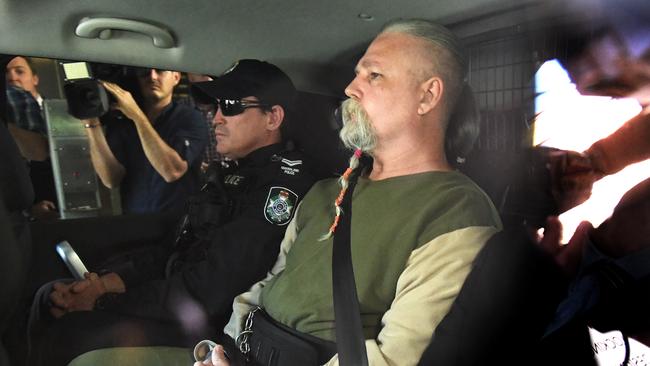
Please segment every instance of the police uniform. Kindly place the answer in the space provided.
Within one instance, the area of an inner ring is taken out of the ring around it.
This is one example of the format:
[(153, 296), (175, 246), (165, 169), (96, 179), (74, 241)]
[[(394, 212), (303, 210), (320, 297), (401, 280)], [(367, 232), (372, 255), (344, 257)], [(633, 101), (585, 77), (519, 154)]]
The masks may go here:
[[(126, 284), (126, 293), (105, 295), (96, 303), (96, 311), (70, 313), (53, 323), (45, 342), (52, 352), (43, 352), (52, 356), (65, 349), (70, 358), (89, 350), (114, 346), (172, 345), (189, 346), (204, 337), (213, 336), (229, 317), (233, 298), (264, 277), (277, 258), (280, 242), (298, 204), (314, 181), (300, 152), (288, 150), (280, 143), (258, 149), (231, 166), (217, 169), (199, 194), (192, 199), (180, 236), (166, 261), (155, 260), (156, 256), (144, 253), (134, 256), (120, 268), (108, 268), (120, 275)], [(116, 330), (129, 328), (141, 337), (130, 337)], [(78, 345), (87, 339), (92, 339), (92, 345)], [(152, 279), (152, 272), (158, 273), (157, 279)], [(98, 337), (98, 330), (107, 336)]]

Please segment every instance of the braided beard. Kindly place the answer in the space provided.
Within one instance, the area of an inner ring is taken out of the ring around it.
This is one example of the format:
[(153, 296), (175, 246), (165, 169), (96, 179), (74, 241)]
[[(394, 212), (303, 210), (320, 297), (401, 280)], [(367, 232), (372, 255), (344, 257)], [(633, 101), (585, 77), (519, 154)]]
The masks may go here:
[(341, 140), (346, 147), (354, 150), (359, 149), (365, 153), (372, 156), (372, 153), (376, 146), (377, 140), (375, 132), (368, 115), (359, 102), (350, 98), (343, 102), (342, 107), (342, 113), (343, 127), (339, 134)]
[(332, 238), (343, 212), (341, 208), (341, 204), (349, 185), (349, 180), (353, 171), (359, 167), (359, 161), (363, 152), (371, 156), (376, 146), (376, 135), (368, 115), (359, 103), (353, 99), (346, 99), (342, 105), (342, 113), (343, 127), (339, 134), (341, 140), (346, 147), (354, 150), (355, 152), (350, 158), (348, 167), (338, 181), (341, 188), (340, 192), (334, 202), (335, 214), (334, 219), (327, 233), (326, 232), (318, 241), (323, 241)]

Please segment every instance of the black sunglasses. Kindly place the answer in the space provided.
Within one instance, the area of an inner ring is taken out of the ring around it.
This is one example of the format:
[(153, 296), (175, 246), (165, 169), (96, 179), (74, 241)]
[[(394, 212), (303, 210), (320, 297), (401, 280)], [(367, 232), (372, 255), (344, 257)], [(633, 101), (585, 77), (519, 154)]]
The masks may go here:
[(145, 77), (150, 75), (152, 69), (153, 70), (154, 70), (159, 74), (170, 70), (166, 70), (155, 68), (147, 68), (137, 67), (133, 67), (132, 66), (131, 71), (135, 76), (140, 77)]
[(271, 106), (270, 105), (252, 101), (248, 101), (236, 99), (220, 99), (216, 101), (215, 108), (215, 112), (219, 107), (224, 116), (234, 116), (243, 113), (246, 109), (251, 108), (259, 108), (267, 110), (270, 110)]

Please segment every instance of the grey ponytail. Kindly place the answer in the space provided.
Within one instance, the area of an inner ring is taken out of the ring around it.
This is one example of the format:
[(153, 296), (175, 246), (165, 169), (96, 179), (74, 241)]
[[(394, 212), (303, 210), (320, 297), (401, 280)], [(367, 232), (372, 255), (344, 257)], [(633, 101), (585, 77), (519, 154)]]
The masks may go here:
[(471, 88), (466, 82), (464, 85), (452, 111), (448, 124), (445, 137), (445, 150), (448, 161), (455, 165), (461, 165), (467, 156), (472, 150), (480, 132), (480, 114)]

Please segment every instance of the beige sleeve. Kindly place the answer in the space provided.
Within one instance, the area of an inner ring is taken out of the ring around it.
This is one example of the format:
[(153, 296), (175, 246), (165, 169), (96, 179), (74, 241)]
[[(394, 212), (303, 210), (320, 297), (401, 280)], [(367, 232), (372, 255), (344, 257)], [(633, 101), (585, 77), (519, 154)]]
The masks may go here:
[(298, 204), (294, 217), (287, 227), (284, 238), (281, 243), (279, 255), (275, 263), (264, 279), (254, 284), (248, 291), (237, 296), (233, 302), (233, 311), (228, 323), (223, 331), (235, 340), (241, 332), (245, 319), (250, 311), (259, 305), (261, 292), (268, 282), (275, 276), (284, 270), (286, 263), (286, 257), (297, 236), (298, 230), (296, 220), (297, 222), (298, 212), (301, 204)]
[[(370, 365), (397, 365), (401, 366), (416, 365), (429, 342), (434, 330), (449, 310), (471, 268), (472, 263), (478, 252), (492, 235), (499, 231), (493, 227), (468, 227), (442, 235), (413, 251), (408, 260), (405, 269), (398, 279), (395, 298), (390, 307), (382, 318), (382, 328), (376, 340), (365, 340)], [(335, 355), (326, 365), (331, 366), (338, 365), (338, 359)]]

